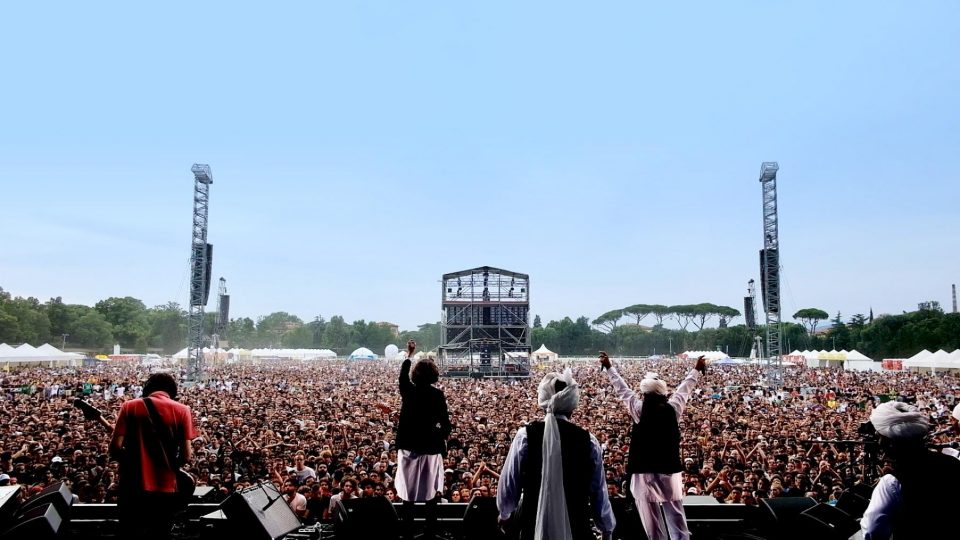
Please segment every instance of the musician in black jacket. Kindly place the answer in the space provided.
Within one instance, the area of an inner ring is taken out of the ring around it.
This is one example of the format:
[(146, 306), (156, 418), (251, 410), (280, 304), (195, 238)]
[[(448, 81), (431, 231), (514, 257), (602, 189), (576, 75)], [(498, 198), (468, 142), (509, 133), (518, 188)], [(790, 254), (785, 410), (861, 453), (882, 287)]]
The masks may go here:
[(411, 380), (410, 371), (412, 358), (416, 350), (416, 343), (410, 339), (407, 344), (407, 356), (401, 367), (399, 386), (402, 402), (395, 443), (398, 449), (398, 469), (395, 481), (397, 495), (403, 500), (405, 533), (409, 538), (412, 534), (413, 516), (413, 502), (427, 502), (425, 537), (432, 538), (436, 521), (436, 510), (444, 485), (443, 455), (446, 451), (446, 440), (452, 430), (444, 392), (432, 386), (439, 379), (439, 372), (434, 362), (428, 359), (422, 359), (414, 366)]

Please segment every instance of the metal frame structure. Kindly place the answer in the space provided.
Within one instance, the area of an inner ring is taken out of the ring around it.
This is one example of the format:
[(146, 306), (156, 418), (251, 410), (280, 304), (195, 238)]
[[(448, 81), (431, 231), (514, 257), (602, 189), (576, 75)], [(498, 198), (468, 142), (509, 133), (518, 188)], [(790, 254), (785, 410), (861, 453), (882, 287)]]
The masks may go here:
[(186, 381), (191, 383), (201, 380), (204, 366), (203, 347), (203, 328), (204, 310), (209, 292), (208, 255), (209, 248), (207, 242), (209, 196), (210, 186), (213, 182), (209, 164), (194, 164), (191, 168), (195, 180), (191, 250), (190, 291), (188, 306), (188, 333), (187, 370)]
[(760, 180), (762, 185), (763, 201), (763, 217), (764, 249), (762, 253), (762, 280), (766, 321), (766, 363), (768, 384), (779, 385), (782, 381), (781, 325), (780, 292), (780, 277), (778, 223), (777, 190), (776, 181), (779, 167), (777, 162), (762, 162)]
[(468, 377), (529, 377), (530, 342), (529, 275), (487, 266), (477, 268), (445, 274), (442, 278), (441, 296), (442, 300), (441, 345), (439, 349), (439, 367), (442, 375)]

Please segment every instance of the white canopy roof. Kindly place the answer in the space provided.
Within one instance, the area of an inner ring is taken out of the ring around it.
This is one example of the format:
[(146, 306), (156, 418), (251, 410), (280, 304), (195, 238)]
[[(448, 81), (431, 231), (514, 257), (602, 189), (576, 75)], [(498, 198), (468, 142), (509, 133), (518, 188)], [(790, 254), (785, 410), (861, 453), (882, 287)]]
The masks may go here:
[(364, 347), (360, 347), (351, 353), (348, 357), (348, 359), (353, 360), (374, 360), (379, 357), (369, 349)]
[(686, 351), (680, 355), (681, 358), (690, 359), (695, 359), (703, 355), (708, 361), (715, 361), (730, 357), (729, 355), (720, 351)]
[(542, 344), (537, 350), (532, 353), (532, 357), (539, 360), (539, 359), (556, 360), (559, 355), (551, 351), (547, 348), (545, 344)]
[(933, 353), (925, 350), (903, 362), (903, 368), (941, 369), (960, 369), (960, 349), (949, 353), (941, 349)]
[(38, 348), (35, 348), (28, 344), (23, 344), (18, 347), (14, 348), (6, 344), (0, 344), (0, 362), (5, 363), (15, 363), (19, 364), (52, 362), (53, 363), (78, 363), (84, 356), (76, 353), (66, 353), (49, 344), (45, 344)]

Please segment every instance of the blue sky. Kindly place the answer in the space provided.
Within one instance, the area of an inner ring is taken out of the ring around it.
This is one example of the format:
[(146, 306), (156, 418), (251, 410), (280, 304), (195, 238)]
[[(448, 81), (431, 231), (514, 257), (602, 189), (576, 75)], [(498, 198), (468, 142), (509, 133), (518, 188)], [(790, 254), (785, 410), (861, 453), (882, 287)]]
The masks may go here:
[(757, 277), (757, 251), (762, 245), (759, 163), (778, 160), (785, 311), (817, 306), (832, 313), (898, 313), (931, 298), (949, 307), (950, 284), (960, 280), (957, 233), (960, 58), (960, 5), (955, 2), (800, 2), (582, 3), (554, 2), (368, 2), (320, 3), (19, 4), (6, 7), (0, 22), (0, 43), (5, 51), (0, 114), (0, 285), (13, 293), (90, 304), (109, 296), (136, 296), (150, 305), (186, 300), (194, 162), (209, 163), (213, 172), (209, 239), (215, 246), (214, 275), (227, 278), (234, 316), (256, 316), (275, 311), (396, 322), (404, 329), (439, 318), (439, 278), (443, 273), (488, 264), (531, 274), (532, 310), (546, 319), (599, 313), (634, 303), (716, 303), (740, 307), (748, 279)]

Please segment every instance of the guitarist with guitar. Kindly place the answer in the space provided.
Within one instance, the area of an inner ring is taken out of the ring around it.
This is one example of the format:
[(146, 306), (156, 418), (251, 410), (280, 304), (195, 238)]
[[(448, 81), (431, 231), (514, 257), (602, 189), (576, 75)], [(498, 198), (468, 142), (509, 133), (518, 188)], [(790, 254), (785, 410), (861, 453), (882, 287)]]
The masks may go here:
[(144, 397), (123, 403), (114, 426), (103, 418), (99, 411), (81, 400), (76, 400), (75, 405), (82, 410), (87, 419), (96, 421), (113, 432), (110, 447), (111, 456), (120, 462), (120, 492), (118, 505), (122, 538), (153, 539), (169, 539), (174, 515), (186, 506), (193, 491), (193, 479), (179, 468), (192, 459), (191, 441), (196, 435), (190, 407), (176, 401), (177, 385), (173, 376), (167, 373), (155, 373), (148, 378), (143, 389)]

